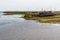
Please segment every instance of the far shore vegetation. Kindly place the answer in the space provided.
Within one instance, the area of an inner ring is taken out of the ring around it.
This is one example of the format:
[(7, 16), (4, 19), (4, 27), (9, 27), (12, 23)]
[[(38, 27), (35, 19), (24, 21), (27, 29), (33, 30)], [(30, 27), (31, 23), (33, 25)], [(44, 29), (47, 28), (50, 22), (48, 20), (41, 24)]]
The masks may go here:
[(12, 15), (16, 14), (20, 15), (24, 15), (24, 18), (27, 20), (36, 20), (43, 23), (60, 23), (60, 11), (56, 11), (54, 12), (50, 11), (46, 11), (38, 12), (34, 11), (36, 12), (4, 12), (5, 14), (3, 15)]
[(14, 14), (18, 15), (22, 15), (27, 13), (25, 12), (17, 12), (13, 11), (15, 12), (2, 12), (6, 14), (3, 15), (16, 15)]

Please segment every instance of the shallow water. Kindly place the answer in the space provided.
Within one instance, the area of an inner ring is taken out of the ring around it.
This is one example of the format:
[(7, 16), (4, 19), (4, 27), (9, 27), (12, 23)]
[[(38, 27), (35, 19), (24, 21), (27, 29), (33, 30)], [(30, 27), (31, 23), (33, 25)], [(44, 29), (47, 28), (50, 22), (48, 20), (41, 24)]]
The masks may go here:
[(0, 40), (60, 40), (60, 24), (56, 24), (48, 23), (42, 23), (32, 20), (26, 20), (23, 18), (19, 18), (22, 16), (18, 15), (8, 15), (10, 16), (2, 15), (1, 13), (0, 20)]

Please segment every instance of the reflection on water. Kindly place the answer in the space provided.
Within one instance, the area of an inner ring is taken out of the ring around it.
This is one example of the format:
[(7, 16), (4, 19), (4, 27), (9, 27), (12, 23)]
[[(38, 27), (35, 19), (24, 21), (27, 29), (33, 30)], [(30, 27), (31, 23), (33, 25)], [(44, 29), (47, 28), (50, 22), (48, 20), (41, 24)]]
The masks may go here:
[(3, 13), (0, 13), (0, 25), (9, 24), (21, 22), (26, 19), (20, 18), (18, 18), (23, 16), (21, 15), (3, 15)]

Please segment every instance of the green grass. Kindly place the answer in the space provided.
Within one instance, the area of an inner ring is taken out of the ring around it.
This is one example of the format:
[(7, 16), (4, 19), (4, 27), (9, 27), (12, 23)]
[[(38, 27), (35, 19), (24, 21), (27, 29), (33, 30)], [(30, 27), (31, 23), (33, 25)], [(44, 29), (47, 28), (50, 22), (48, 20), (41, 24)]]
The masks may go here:
[(38, 20), (39, 22), (50, 23), (59, 23), (60, 21), (60, 15), (54, 15), (54, 16), (42, 17), (29, 17), (31, 18), (27, 17), (24, 19), (31, 20)]

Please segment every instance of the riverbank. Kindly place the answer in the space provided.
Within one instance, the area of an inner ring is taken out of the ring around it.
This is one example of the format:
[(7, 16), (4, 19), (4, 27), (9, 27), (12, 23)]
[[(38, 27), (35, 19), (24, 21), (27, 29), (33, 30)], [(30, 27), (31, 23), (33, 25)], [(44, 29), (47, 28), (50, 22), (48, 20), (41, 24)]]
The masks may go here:
[[(23, 17), (27, 20), (36, 20), (43, 23), (60, 23), (60, 13), (56, 13), (56, 11), (53, 16), (43, 16), (41, 17), (33, 15), (33, 16), (29, 14), (27, 14)], [(44, 14), (43, 13), (43, 15), (44, 15)]]
[[(60, 11), (55, 11), (54, 14), (56, 15), (52, 16), (41, 17), (37, 16), (31, 16), (29, 13), (35, 13), (37, 12), (4, 12), (5, 14), (3, 15), (23, 15), (23, 19), (24, 18), (27, 20), (36, 20), (43, 23), (60, 23)], [(27, 15), (26, 16), (27, 13), (29, 14)]]
[(53, 15), (55, 16), (50, 16), (44, 17), (40, 17), (36, 16), (38, 17), (32, 16), (34, 17), (31, 16), (23, 17), (27, 20), (36, 20), (43, 23), (60, 23), (60, 15)]

